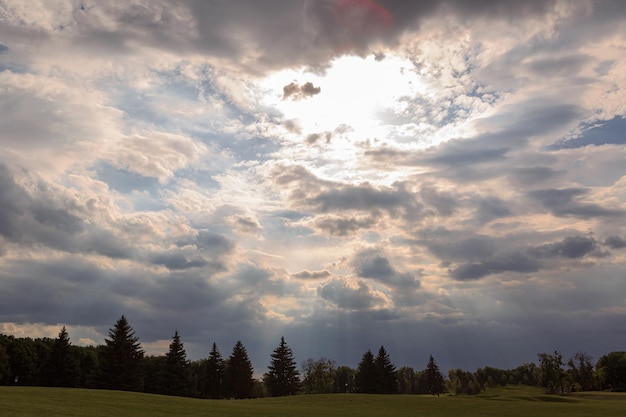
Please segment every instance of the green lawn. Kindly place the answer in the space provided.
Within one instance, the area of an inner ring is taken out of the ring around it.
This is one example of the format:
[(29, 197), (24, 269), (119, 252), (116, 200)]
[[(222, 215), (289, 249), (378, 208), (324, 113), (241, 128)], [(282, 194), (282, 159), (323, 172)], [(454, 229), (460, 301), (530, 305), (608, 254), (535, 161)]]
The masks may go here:
[(395, 396), (350, 394), (314, 395), (248, 400), (203, 400), (111, 391), (71, 389), (21, 387), (0, 387), (0, 416), (5, 417), (47, 417), (60, 416), (101, 417), (129, 417), (188, 416), (237, 417), (241, 416), (278, 417), (336, 416), (341, 417), (393, 416), (432, 417), (488, 416), (523, 417), (543, 416), (550, 417), (566, 416), (570, 417), (619, 416), (626, 415), (626, 394), (598, 393), (588, 393), (566, 396), (554, 396), (544, 395), (541, 390), (527, 387), (507, 387), (490, 390), (478, 396)]

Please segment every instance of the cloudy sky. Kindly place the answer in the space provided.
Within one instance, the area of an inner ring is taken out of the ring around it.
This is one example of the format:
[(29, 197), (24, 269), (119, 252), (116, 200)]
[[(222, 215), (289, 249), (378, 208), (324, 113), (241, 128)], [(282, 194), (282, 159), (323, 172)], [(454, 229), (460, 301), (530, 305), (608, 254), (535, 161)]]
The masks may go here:
[(172, 1), (0, 0), (0, 332), (20, 336), (55, 336), (65, 324), (74, 344), (100, 344), (119, 316), (126, 315), (148, 353), (164, 353), (177, 329), (192, 360), (206, 357), (214, 341), (226, 357), (238, 339), (245, 344), (257, 372), (262, 372), (283, 334), (298, 360), (325, 357), (355, 367), (364, 351), (385, 345), (395, 365), (423, 369), (431, 352), (444, 370), (455, 366), (470, 370), (487, 365), (508, 368), (536, 360), (536, 353), (560, 350), (566, 357), (582, 349), (596, 358), (626, 344), (626, 5), (620, 0), (535, 1), (463, 0), (435, 1), (305, 0)]

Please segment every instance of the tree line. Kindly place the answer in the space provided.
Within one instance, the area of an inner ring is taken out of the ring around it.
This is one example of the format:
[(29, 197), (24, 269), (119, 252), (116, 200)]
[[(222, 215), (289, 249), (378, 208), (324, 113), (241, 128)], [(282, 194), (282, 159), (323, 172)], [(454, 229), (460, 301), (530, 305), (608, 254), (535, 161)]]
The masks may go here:
[(237, 341), (228, 357), (224, 358), (214, 342), (206, 359), (189, 361), (178, 331), (173, 335), (167, 354), (158, 356), (145, 355), (138, 337), (123, 315), (109, 331), (104, 345), (81, 347), (72, 345), (66, 327), (62, 328), (57, 338), (20, 338), (0, 334), (0, 384), (108, 389), (213, 399), (351, 392), (387, 394), (477, 394), (489, 387), (519, 384), (544, 387), (547, 393), (598, 390), (626, 390), (626, 352), (612, 352), (601, 357), (594, 366), (592, 357), (580, 351), (566, 362), (558, 351), (538, 354), (538, 364), (530, 363), (508, 370), (486, 367), (472, 372), (452, 368), (444, 377), (432, 354), (421, 371), (406, 366), (396, 369), (383, 345), (375, 356), (370, 349), (364, 353), (356, 369), (338, 365), (332, 360), (325, 358), (304, 360), (298, 368), (293, 352), (283, 337), (272, 353), (267, 371), (260, 380), (254, 379), (254, 370), (242, 341)]

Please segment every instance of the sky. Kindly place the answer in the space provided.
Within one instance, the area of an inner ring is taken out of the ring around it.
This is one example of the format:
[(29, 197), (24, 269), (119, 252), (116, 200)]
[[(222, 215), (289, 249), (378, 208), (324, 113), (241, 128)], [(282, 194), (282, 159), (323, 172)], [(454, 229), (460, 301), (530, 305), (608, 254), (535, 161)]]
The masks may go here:
[(424, 368), (431, 353), (442, 369), (492, 366), (506, 369), (537, 360), (537, 353), (559, 350), (566, 358), (581, 350), (595, 357), (626, 348), (626, 4), (618, 0), (465, 1), (275, 0), (123, 0), (0, 0), (0, 333), (24, 337), (56, 337), (64, 325), (75, 345), (100, 345), (118, 318), (125, 314), (147, 354), (164, 354), (177, 330), (190, 359), (206, 358), (214, 341), (226, 358), (241, 339), (258, 374), (265, 370), (282, 335), (299, 362), (324, 357), (355, 368), (364, 352), (384, 345), (396, 367)]

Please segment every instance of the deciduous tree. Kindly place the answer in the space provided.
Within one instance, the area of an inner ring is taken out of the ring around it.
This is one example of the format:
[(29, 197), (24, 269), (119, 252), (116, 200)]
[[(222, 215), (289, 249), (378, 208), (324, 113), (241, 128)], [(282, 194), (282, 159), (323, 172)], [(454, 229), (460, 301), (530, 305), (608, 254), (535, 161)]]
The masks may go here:
[(322, 358), (315, 360), (311, 358), (302, 362), (301, 366), (303, 379), (302, 382), (302, 387), (305, 393), (310, 394), (321, 394), (334, 392), (336, 381), (336, 365), (334, 361), (326, 358)]
[(551, 394), (563, 392), (563, 375), (564, 377), (562, 356), (557, 350), (553, 354), (543, 353), (538, 354), (539, 364), (540, 362), (540, 384), (545, 388), (546, 392)]

